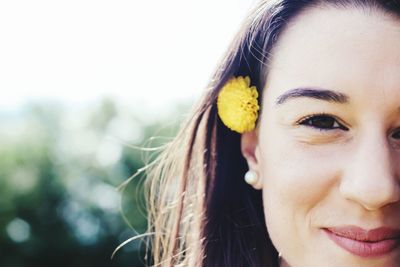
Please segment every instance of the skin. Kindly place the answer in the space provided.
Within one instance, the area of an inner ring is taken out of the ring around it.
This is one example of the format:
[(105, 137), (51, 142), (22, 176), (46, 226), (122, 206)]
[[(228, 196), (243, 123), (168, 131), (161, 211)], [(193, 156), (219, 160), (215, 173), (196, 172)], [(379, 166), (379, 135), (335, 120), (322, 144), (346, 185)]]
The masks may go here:
[[(327, 227), (355, 225), (368, 230), (383, 226), (395, 228), (400, 227), (400, 64), (400, 20), (376, 10), (363, 10), (355, 8), (315, 7), (295, 18), (282, 34), (273, 52), (274, 56), (269, 71), (262, 104), (263, 109), (257, 129), (242, 135), (241, 147), (250, 169), (255, 171), (261, 179), (252, 187), (263, 191), (263, 203), (267, 229), (273, 243), (282, 256), (281, 266), (301, 267), (362, 266), (396, 267), (400, 262), (400, 248), (382, 256), (367, 259), (350, 253), (332, 242), (321, 229)], [(347, 105), (304, 97), (291, 99), (280, 105), (275, 104), (276, 98), (291, 89), (301, 87), (317, 87), (346, 94), (349, 98)], [(315, 122), (297, 123), (307, 116), (321, 112), (329, 113), (323, 119), (329, 130), (321, 131), (311, 126), (322, 126)], [(339, 124), (346, 128), (337, 128)]]

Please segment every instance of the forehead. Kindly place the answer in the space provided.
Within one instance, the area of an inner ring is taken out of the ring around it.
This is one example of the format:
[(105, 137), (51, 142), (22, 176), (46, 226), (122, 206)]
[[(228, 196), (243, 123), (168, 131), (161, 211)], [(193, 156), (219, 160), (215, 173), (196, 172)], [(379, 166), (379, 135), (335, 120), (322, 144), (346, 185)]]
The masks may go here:
[(296, 87), (319, 87), (331, 89), (351, 95), (365, 98), (366, 92), (371, 96), (375, 93), (392, 95), (397, 94), (400, 98), (400, 20), (377, 10), (364, 10), (356, 8), (317, 7), (303, 12), (291, 22), (281, 35), (273, 51), (273, 57), (268, 70), (268, 77), (265, 90), (265, 98), (271, 101), (288, 89)]

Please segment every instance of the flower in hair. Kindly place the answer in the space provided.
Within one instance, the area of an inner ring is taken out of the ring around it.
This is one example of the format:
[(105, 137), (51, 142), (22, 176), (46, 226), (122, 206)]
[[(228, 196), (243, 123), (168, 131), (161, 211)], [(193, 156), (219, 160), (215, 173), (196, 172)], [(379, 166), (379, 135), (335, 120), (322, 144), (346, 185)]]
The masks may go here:
[(250, 80), (249, 76), (244, 77), (240, 76), (238, 77), (234, 77), (227, 81), (219, 93), (217, 103), (218, 113), (223, 123), (230, 129), (239, 133), (243, 133), (254, 129), (258, 115), (259, 106), (258, 103), (258, 93), (255, 86), (250, 86)]

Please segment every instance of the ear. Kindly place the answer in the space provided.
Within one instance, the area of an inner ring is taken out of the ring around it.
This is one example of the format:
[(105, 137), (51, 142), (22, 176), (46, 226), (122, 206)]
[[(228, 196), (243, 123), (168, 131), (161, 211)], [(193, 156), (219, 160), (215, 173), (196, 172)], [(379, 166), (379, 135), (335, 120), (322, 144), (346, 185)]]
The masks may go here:
[(256, 172), (259, 178), (257, 183), (253, 186), (254, 188), (259, 190), (262, 189), (262, 179), (260, 171), (261, 170), (260, 165), (260, 157), (258, 139), (258, 133), (257, 129), (256, 129), (249, 132), (246, 132), (241, 135), (241, 150), (242, 154), (246, 160), (249, 168), (250, 169)]

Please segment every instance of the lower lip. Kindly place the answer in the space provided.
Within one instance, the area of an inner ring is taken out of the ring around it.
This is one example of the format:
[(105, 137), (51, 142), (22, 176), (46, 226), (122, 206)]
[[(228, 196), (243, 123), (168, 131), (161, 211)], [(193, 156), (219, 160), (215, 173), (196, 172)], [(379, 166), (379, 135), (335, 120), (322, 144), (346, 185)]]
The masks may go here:
[(351, 239), (341, 236), (339, 236), (330, 231), (326, 229), (323, 229), (327, 234), (329, 238), (342, 248), (353, 254), (363, 257), (377, 257), (382, 256), (389, 253), (396, 248), (399, 244), (399, 239), (390, 239), (374, 242), (367, 242)]

